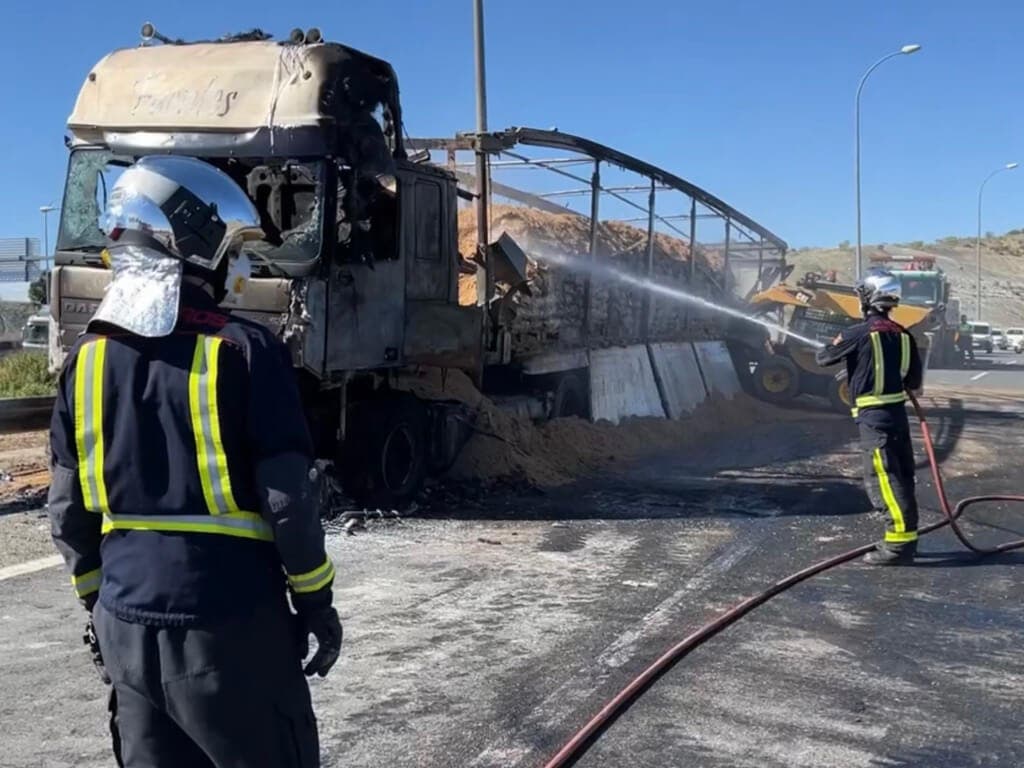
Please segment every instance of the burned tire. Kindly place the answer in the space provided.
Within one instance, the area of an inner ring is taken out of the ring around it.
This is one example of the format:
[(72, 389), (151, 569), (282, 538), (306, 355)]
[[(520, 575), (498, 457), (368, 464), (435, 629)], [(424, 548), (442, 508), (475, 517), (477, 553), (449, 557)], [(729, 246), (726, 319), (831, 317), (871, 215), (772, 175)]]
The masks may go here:
[(773, 356), (761, 360), (752, 374), (752, 383), (755, 395), (760, 398), (773, 403), (782, 403), (790, 401), (800, 393), (800, 374), (795, 364), (791, 361), (783, 357)]
[(571, 373), (560, 376), (554, 392), (554, 401), (552, 407), (551, 418), (577, 417), (585, 419), (589, 418), (590, 413), (587, 389), (581, 377), (576, 374)]
[(340, 462), (344, 491), (363, 507), (402, 510), (412, 503), (421, 489), (427, 467), (426, 418), (423, 405), (413, 397), (395, 397), (382, 400), (353, 404), (349, 419), (349, 426)]
[(844, 376), (840, 381), (833, 377), (828, 386), (828, 400), (833, 409), (840, 412), (848, 413), (852, 407), (852, 400), (850, 395), (849, 384), (848, 380)]

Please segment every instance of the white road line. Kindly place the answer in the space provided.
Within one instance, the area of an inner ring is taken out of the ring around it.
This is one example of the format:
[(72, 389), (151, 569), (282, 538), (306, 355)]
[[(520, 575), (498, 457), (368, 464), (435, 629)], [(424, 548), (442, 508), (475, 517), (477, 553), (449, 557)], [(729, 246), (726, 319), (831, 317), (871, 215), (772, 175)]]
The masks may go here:
[(971, 377), (970, 381), (975, 381), (979, 380), (990, 373), (987, 370), (976, 375)]
[(705, 591), (755, 549), (759, 544), (762, 537), (750, 537), (745, 542), (729, 547), (727, 551), (713, 560), (680, 588), (659, 604), (651, 611), (607, 646), (597, 659), (597, 663), (607, 668), (619, 668), (632, 659), (642, 639), (661, 629), (674, 619), (674, 610), (690, 593), (700, 593)]
[[(741, 529), (743, 540), (738, 543), (732, 543), (694, 575), (681, 587), (660, 603), (636, 624), (627, 629), (605, 647), (596, 660), (578, 673), (569, 677), (540, 703), (514, 733), (504, 734), (482, 750), (470, 764), (471, 768), (518, 768), (529, 758), (535, 756), (535, 748), (531, 742), (532, 735), (545, 725), (555, 722), (566, 703), (578, 704), (593, 692), (593, 687), (626, 662), (633, 659), (642, 641), (674, 620), (675, 608), (687, 597), (694, 598), (714, 587), (717, 581), (760, 545), (767, 536), (772, 523), (780, 511), (772, 509), (770, 514)], [(598, 667), (597, 682), (593, 678), (594, 667)]]
[(55, 567), (63, 564), (63, 558), (59, 555), (54, 555), (2, 568), (0, 568), (0, 582), (20, 576)]

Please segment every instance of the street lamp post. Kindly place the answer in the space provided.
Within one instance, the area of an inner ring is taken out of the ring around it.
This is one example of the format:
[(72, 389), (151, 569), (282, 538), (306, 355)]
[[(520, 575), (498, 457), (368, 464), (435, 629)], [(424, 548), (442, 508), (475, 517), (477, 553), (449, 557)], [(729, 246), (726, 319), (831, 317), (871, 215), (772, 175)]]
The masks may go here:
[(860, 99), (864, 84), (873, 71), (886, 61), (897, 56), (913, 54), (921, 49), (921, 44), (908, 44), (898, 50), (883, 57), (873, 64), (864, 74), (860, 80), (856, 93), (855, 104), (855, 155), (856, 199), (856, 253), (855, 276), (859, 280), (862, 274), (861, 202), (860, 157), (861, 152), (860, 129), (861, 125), (860, 110)]
[(44, 250), (43, 256), (44, 266), (47, 265), (50, 257), (48, 239), (48, 214), (58, 209), (52, 205), (44, 205), (39, 208), (43, 218)]
[(980, 322), (982, 318), (982, 280), (981, 257), (982, 217), (982, 202), (984, 189), (989, 180), (1001, 172), (1013, 170), (1018, 167), (1018, 162), (1011, 162), (993, 171), (984, 179), (979, 188), (978, 194), (977, 217), (976, 262), (977, 275), (976, 298), (976, 320)]
[[(488, 130), (487, 115), (486, 76), (484, 34), (484, 13), (483, 0), (473, 0), (474, 53), (475, 67), (476, 111), (476, 130), (478, 134), (476, 152), (476, 196), (475, 207), (477, 219), (477, 238), (478, 256), (483, 273), (483, 281), (478, 273), (477, 303), (486, 307), (494, 288), (494, 278), (491, 261), (487, 248), (489, 236), (489, 166), (487, 154), (482, 145), (483, 139), (482, 135)], [(488, 315), (484, 312), (485, 323)]]

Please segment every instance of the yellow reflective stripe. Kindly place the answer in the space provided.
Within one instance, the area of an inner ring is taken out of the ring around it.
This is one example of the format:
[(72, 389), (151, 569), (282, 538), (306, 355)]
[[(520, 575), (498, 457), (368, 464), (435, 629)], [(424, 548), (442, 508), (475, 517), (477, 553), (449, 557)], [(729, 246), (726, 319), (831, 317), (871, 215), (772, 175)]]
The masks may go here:
[(877, 331), (870, 334), (872, 346), (874, 367), (874, 383), (873, 394), (877, 396), (881, 395), (884, 390), (884, 375), (885, 371), (883, 350), (879, 333)]
[(203, 515), (104, 515), (102, 530), (104, 534), (117, 530), (134, 530), (168, 532), (219, 534), (263, 541), (273, 541), (273, 530), (258, 514), (247, 512), (236, 512), (217, 516)]
[(201, 485), (208, 509), (211, 514), (218, 514), (218, 509), (213, 495), (212, 482), (208, 470), (207, 447), (204, 433), (202, 429), (202, 414), (200, 397), (201, 393), (202, 373), (205, 366), (205, 345), (203, 341), (204, 337), (198, 336), (196, 340), (192, 364), (189, 374), (189, 399), (191, 422), (197, 453), (197, 463)]
[(903, 392), (893, 394), (877, 396), (871, 395), (864, 395), (856, 398), (855, 403), (858, 408), (881, 405), (898, 404), (906, 401), (908, 396)]
[(881, 450), (876, 448), (874, 452), (873, 465), (879, 480), (880, 488), (883, 499), (893, 520), (894, 529), (896, 533), (906, 533), (906, 528), (903, 514), (893, 492), (888, 475), (885, 470)]
[(885, 541), (891, 543), (906, 543), (918, 540), (918, 534), (916, 531), (910, 532), (890, 532), (888, 530), (885, 534)]
[(208, 349), (209, 361), (209, 370), (207, 384), (208, 414), (210, 433), (213, 445), (215, 461), (224, 501), (228, 512), (238, 512), (239, 508), (234, 498), (227, 463), (227, 458), (221, 437), (217, 388), (219, 368), (219, 353), (222, 339), (215, 337), (209, 337), (204, 340)]
[(88, 511), (99, 512), (110, 511), (104, 476), (103, 399), (103, 380), (106, 345), (106, 338), (102, 338), (84, 344), (80, 349), (76, 362), (74, 392), (74, 418), (79, 480), (83, 495), (84, 506)]
[(910, 345), (910, 336), (906, 333), (901, 333), (901, 365), (900, 367), (901, 381), (906, 377), (909, 371), (911, 350)]
[(101, 569), (95, 569), (79, 576), (72, 575), (71, 581), (76, 593), (79, 598), (83, 598), (94, 592), (98, 591), (101, 581)]
[(92, 392), (93, 402), (93, 429), (95, 437), (95, 454), (93, 470), (98, 491), (98, 510), (102, 512), (109, 512), (109, 504), (104, 476), (105, 464), (105, 449), (103, 433), (103, 380), (107, 339), (101, 338), (95, 342), (96, 351), (93, 372)]
[(91, 344), (85, 344), (80, 350), (75, 366), (74, 399), (74, 418), (79, 480), (83, 496), (84, 507), (89, 510), (95, 510), (95, 505), (92, 482), (89, 473), (89, 462), (87, 444), (87, 429), (92, 425), (87, 420), (86, 395), (87, 369), (87, 361), (91, 359), (93, 348)]
[(197, 465), (201, 484), (208, 511), (213, 515), (227, 514), (238, 512), (239, 508), (233, 495), (227, 461), (221, 435), (217, 391), (221, 338), (198, 335), (189, 376), (189, 396), (191, 423), (197, 451)]
[(325, 562), (316, 569), (302, 574), (288, 575), (288, 580), (293, 590), (297, 593), (308, 593), (317, 591), (327, 585), (335, 577), (335, 569), (329, 558), (325, 558)]

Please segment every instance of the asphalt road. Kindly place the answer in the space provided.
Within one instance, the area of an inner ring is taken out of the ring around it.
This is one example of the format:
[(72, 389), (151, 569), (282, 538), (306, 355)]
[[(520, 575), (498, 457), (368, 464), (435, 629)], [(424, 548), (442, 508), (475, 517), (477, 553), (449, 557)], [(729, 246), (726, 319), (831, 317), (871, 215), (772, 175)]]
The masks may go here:
[(973, 364), (968, 368), (956, 370), (932, 369), (927, 372), (925, 384), (926, 390), (931, 387), (979, 392), (994, 392), (1019, 395), (1024, 402), (1024, 356), (1006, 352), (996, 352), (991, 355), (978, 354)]
[[(501, 493), (447, 515), (376, 524), (357, 537), (331, 531), (327, 544), (340, 572), (336, 601), (346, 624), (346, 647), (335, 673), (312, 684), (321, 730), (325, 766), (518, 768), (537, 765), (660, 651), (744, 596), (807, 564), (876, 537), (882, 531), (859, 487), (852, 425), (843, 417), (811, 413), (613, 469), (601, 477), (546, 493)], [(696, 652), (659, 681), (593, 748), (580, 766), (931, 768), (1024, 765), (1020, 702), (1024, 687), (1022, 555), (979, 561), (961, 554), (948, 533), (926, 538), (919, 567), (883, 570), (853, 563), (781, 596)], [(106, 766), (105, 695), (79, 643), (81, 616), (60, 569), (50, 568), (0, 580), (0, 720), (4, 734), (0, 766)], [(934, 382), (926, 401), (953, 497), (1014, 489), (1024, 442), (1024, 419), (999, 396), (961, 397), (959, 379), (953, 397), (939, 397)], [(987, 540), (1024, 536), (1024, 515), (990, 508), (972, 519), (969, 530)], [(934, 518), (934, 498), (922, 472), (920, 491), (926, 521)]]

